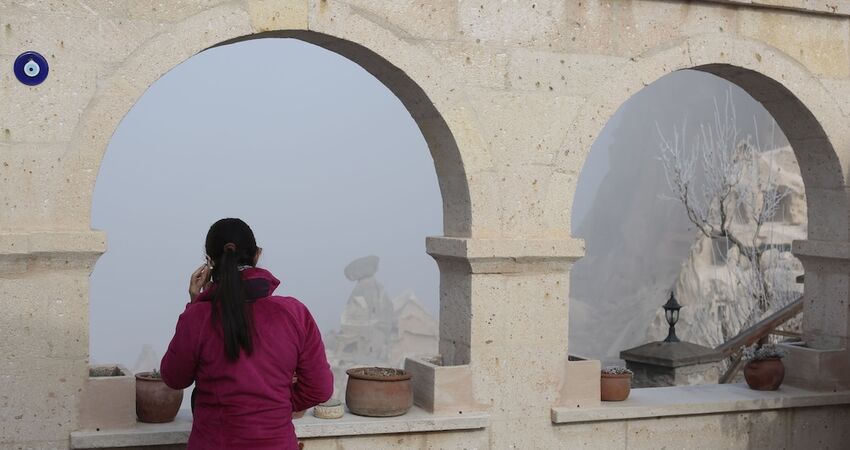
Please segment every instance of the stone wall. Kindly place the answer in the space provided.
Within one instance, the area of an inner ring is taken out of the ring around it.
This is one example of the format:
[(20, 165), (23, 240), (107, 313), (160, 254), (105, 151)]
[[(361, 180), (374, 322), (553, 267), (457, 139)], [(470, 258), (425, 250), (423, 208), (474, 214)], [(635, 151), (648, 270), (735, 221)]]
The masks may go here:
[[(150, 84), (180, 62), (215, 44), (247, 38), (299, 38), (342, 54), (369, 70), (401, 99), (421, 129), (434, 159), (444, 202), (444, 237), (429, 240), (428, 248), (441, 269), (440, 349), (448, 363), (472, 365), (476, 399), (490, 408), (491, 426), (481, 432), (463, 433), (344, 439), (344, 448), (380, 446), (426, 447), (557, 448), (567, 441), (606, 448), (652, 446), (676, 435), (664, 423), (689, 432), (677, 434), (693, 443), (725, 440), (745, 449), (736, 416), (552, 426), (548, 409), (556, 402), (567, 359), (568, 285), (570, 264), (583, 255), (582, 242), (570, 238), (570, 206), (578, 175), (589, 147), (615, 109), (641, 87), (676, 69), (698, 68), (740, 84), (775, 116), (799, 158), (809, 204), (809, 238), (795, 247), (806, 269), (805, 335), (814, 348), (846, 348), (848, 332), (850, 237), (845, 168), (850, 157), (850, 18), (814, 7), (811, 12), (728, 3), (648, 0), (503, 2), (497, 1), (258, 0), (158, 2), (73, 1), (0, 2), (0, 97), (0, 311), (0, 377), (0, 448), (67, 448), (69, 433), (77, 427), (77, 398), (84, 383), (88, 359), (87, 279), (97, 255), (105, 251), (105, 234), (90, 230), (91, 197), (101, 158), (118, 123)], [(45, 84), (30, 88), (18, 83), (9, 69), (15, 56), (29, 49), (45, 54), (52, 68)], [(792, 440), (787, 428), (810, 430), (814, 422), (784, 422), (766, 410), (752, 418), (766, 438)], [(811, 417), (840, 420), (843, 409), (814, 409)], [(846, 438), (842, 430), (817, 434), (823, 439)]]

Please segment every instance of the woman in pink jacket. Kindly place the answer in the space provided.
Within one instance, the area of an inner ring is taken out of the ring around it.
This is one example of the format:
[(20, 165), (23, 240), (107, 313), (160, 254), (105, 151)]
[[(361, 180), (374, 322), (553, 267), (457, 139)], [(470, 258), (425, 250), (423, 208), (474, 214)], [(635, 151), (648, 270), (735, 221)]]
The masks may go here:
[[(249, 226), (240, 219), (222, 219), (211, 226), (206, 238), (206, 252), (209, 262), (193, 273), (190, 282), (190, 302), (179, 318), (174, 336), (161, 362), (161, 375), (167, 386), (181, 390), (195, 382), (194, 419), (187, 449), (298, 449), (292, 420), (293, 412), (304, 410), (330, 399), (333, 391), (333, 376), (327, 361), (320, 333), (308, 309), (295, 298), (272, 295), (280, 282), (268, 271), (256, 267), (261, 251)], [(292, 382), (296, 374), (299, 382)]]

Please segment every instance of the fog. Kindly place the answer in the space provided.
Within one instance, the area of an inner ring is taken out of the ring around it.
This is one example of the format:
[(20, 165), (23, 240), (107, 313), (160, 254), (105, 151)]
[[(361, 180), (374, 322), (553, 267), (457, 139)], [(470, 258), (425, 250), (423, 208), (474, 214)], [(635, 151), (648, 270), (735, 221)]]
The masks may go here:
[(354, 283), (344, 278), (343, 267), (356, 258), (372, 254), (382, 258), (377, 275), (392, 297), (410, 287), (430, 312), (437, 315), (438, 275), (436, 264), (424, 251), (425, 236), (442, 234), (441, 199), (433, 162), (420, 131), (400, 101), (379, 81), (352, 62), (332, 52), (296, 40), (264, 39), (213, 48), (188, 59), (153, 84), (122, 121), (108, 147), (96, 184), (92, 214), (93, 227), (108, 232), (108, 251), (99, 259), (92, 276), (90, 299), (91, 358), (96, 362), (118, 362), (133, 367), (144, 343), (162, 355), (187, 300), (188, 277), (204, 260), (203, 241), (210, 224), (221, 217), (241, 217), (251, 225), (264, 252), (260, 263), (283, 281), (277, 293), (297, 297), (310, 308), (324, 332), (335, 327)]
[[(607, 360), (617, 359), (621, 351), (653, 340), (651, 326), (665, 303), (697, 236), (680, 202), (671, 199), (659, 153), (659, 129), (668, 137), (686, 123), (687, 136), (696, 136), (700, 125), (714, 125), (715, 99), (721, 108), (729, 95), (734, 104), (738, 129), (742, 138), (750, 136), (765, 150), (787, 145), (787, 141), (767, 111), (742, 89), (716, 76), (696, 71), (679, 71), (666, 76), (641, 90), (619, 108), (592, 147), (580, 177), (575, 196), (576, 205), (572, 213), (573, 233), (586, 241), (586, 255), (573, 266), (570, 276), (570, 332), (569, 351), (573, 354)], [(682, 336), (689, 336), (692, 331), (685, 322), (676, 327)], [(689, 316), (696, 307), (685, 302), (684, 315)], [(680, 299), (694, 296), (679, 292)]]
[[(109, 144), (96, 185), (92, 214), (93, 227), (108, 232), (108, 250), (99, 260), (92, 276), (90, 299), (91, 355), (93, 362), (118, 362), (133, 368), (145, 343), (161, 356), (187, 300), (188, 277), (204, 260), (203, 242), (208, 226), (221, 217), (241, 217), (252, 226), (264, 254), (260, 263), (283, 280), (277, 294), (296, 296), (309, 306), (324, 333), (335, 328), (354, 284), (345, 278), (343, 268), (355, 258), (373, 254), (382, 258), (377, 276), (392, 298), (410, 287), (432, 314), (437, 315), (438, 274), (435, 262), (424, 252), (424, 236), (441, 234), (441, 199), (432, 160), (423, 138), (404, 106), (383, 84), (354, 63), (332, 52), (293, 39), (261, 39), (209, 49), (176, 67), (151, 86), (122, 121)], [(677, 273), (694, 235), (679, 204), (660, 198), (666, 189), (657, 156), (658, 136), (654, 125), (699, 124), (713, 113), (712, 99), (732, 93), (746, 135), (754, 117), (763, 125), (771, 121), (768, 113), (742, 90), (709, 74), (687, 71), (674, 73), (639, 92), (616, 113), (592, 148), (579, 180), (573, 211), (574, 234), (587, 240), (587, 256), (574, 266), (571, 284), (570, 353), (605, 353), (605, 349), (638, 345)], [(626, 338), (611, 331), (632, 330)]]

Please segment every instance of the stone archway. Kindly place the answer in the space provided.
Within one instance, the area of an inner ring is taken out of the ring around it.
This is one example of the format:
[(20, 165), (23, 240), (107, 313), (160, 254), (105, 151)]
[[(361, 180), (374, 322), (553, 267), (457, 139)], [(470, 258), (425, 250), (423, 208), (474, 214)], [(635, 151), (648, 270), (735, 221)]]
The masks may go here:
[[(307, 30), (307, 11), (295, 12), (293, 17), (273, 16), (274, 27), (247, 14), (239, 5), (224, 5), (207, 10), (175, 24), (140, 47), (102, 82), (94, 98), (83, 111), (68, 152), (62, 163), (69, 176), (67, 183), (80, 189), (55, 192), (68, 225), (93, 242), (85, 250), (92, 263), (103, 251), (103, 233), (89, 231), (92, 196), (101, 160), (114, 132), (135, 103), (156, 80), (177, 65), (205, 49), (251, 39), (268, 38), (287, 38), (301, 40), (340, 54), (364, 68), (399, 98), (421, 131), (433, 158), (443, 202), (444, 235), (453, 238), (469, 238), (475, 231), (477, 225), (473, 221), (471, 196), (467, 174), (475, 171), (471, 164), (487, 164), (486, 151), (466, 115), (472, 109), (440, 72), (440, 64), (430, 53), (393, 35), (373, 22), (362, 22), (361, 26), (335, 30)], [(441, 309), (467, 300), (467, 285), (447, 282), (441, 277)], [(468, 337), (454, 327), (441, 327), (441, 337), (464, 348), (469, 348)], [(459, 329), (468, 329), (472, 318), (465, 316), (446, 319), (464, 322)], [(88, 355), (88, 343), (86, 339), (78, 349)], [(78, 327), (88, 329), (88, 315)]]
[[(469, 237), (473, 232), (470, 192), (466, 176), (470, 169), (463, 154), (483, 151), (477, 147), (463, 152), (456, 136), (474, 147), (477, 140), (465, 125), (447, 119), (465, 108), (464, 101), (443, 83), (438, 83), (439, 76), (431, 71), (439, 66), (431, 55), (399, 38), (372, 43), (369, 48), (357, 41), (368, 41), (375, 36), (385, 36), (386, 32), (376, 25), (339, 36), (307, 29), (307, 15), (277, 20), (282, 24), (296, 24), (293, 28), (276, 30), (255, 22), (238, 7), (220, 6), (193, 16), (148, 41), (112, 73), (83, 112), (64, 165), (73, 178), (68, 183), (85, 188), (76, 192), (57, 192), (67, 212), (65, 218), (81, 229), (88, 229), (92, 195), (100, 161), (118, 124), (150, 85), (169, 70), (191, 56), (208, 48), (244, 40), (273, 37), (297, 39), (320, 46), (348, 58), (372, 74), (399, 98), (421, 130), (433, 157), (443, 200), (444, 235), (456, 237)], [(431, 60), (434, 64), (422, 64)]]
[(720, 35), (702, 35), (677, 42), (670, 46), (630, 60), (605, 80), (588, 100), (569, 129), (573, 140), (557, 164), (562, 171), (575, 171), (575, 167), (582, 167), (591, 145), (619, 106), (639, 90), (665, 75), (676, 70), (691, 69), (710, 73), (736, 84), (765, 106), (787, 136), (799, 163), (807, 194), (809, 227), (807, 240), (795, 242), (794, 252), (804, 264), (807, 276), (803, 325), (804, 339), (809, 347), (820, 350), (846, 348), (850, 329), (850, 314), (848, 310), (848, 260), (844, 255), (850, 236), (850, 217), (844, 169), (850, 159), (847, 151), (850, 135), (838, 121), (842, 116), (840, 109), (817, 79), (792, 58), (776, 49), (760, 42)]

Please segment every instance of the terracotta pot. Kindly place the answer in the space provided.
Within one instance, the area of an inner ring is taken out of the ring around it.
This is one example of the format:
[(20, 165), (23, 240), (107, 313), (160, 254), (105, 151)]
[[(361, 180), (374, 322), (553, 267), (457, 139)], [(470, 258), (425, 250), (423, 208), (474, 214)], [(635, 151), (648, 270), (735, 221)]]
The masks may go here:
[(632, 374), (611, 374), (601, 373), (601, 401), (622, 401), (627, 399), (630, 393)]
[(142, 372), (135, 375), (136, 381), (136, 411), (137, 417), (140, 422), (152, 423), (164, 423), (173, 421), (181, 405), (183, 397), (183, 390), (174, 390), (167, 386), (161, 379), (152, 377), (150, 372)]
[(354, 414), (373, 417), (386, 417), (404, 415), (413, 405), (413, 396), (411, 380), (412, 376), (403, 370), (390, 368), (368, 367), (366, 368), (356, 368), (347, 370), (348, 378), (346, 390), (346, 403), (350, 411)]
[(781, 359), (777, 358), (749, 361), (744, 368), (744, 377), (749, 387), (754, 390), (761, 390), (768, 391), (777, 390), (780, 386), (784, 378), (785, 373), (785, 369)]

